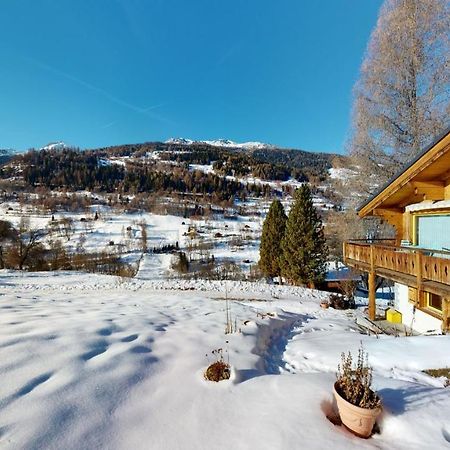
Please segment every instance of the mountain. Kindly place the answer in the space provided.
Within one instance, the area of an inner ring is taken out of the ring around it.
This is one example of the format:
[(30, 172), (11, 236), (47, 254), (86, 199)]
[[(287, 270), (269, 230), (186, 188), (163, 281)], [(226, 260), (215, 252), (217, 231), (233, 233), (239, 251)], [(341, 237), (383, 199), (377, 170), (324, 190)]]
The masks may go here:
[(328, 170), (332, 168), (336, 159), (342, 159), (341, 167), (347, 167), (346, 158), (338, 154), (319, 152), (309, 152), (304, 150), (280, 148), (259, 142), (236, 143), (228, 140), (208, 141), (195, 141), (183, 138), (171, 139), (164, 142), (149, 142), (137, 144), (128, 144), (92, 149), (88, 150), (94, 154), (106, 159), (111, 157), (118, 158), (144, 158), (151, 155), (154, 161), (171, 161), (171, 165), (213, 165), (214, 172), (222, 176), (232, 176), (243, 177), (251, 175), (262, 180), (283, 181), (293, 178), (299, 181), (313, 180), (324, 181), (329, 175)]
[(233, 148), (248, 149), (255, 149), (276, 148), (273, 145), (259, 142), (251, 142), (237, 143), (228, 139), (208, 140), (193, 141), (193, 140), (182, 138), (171, 138), (164, 142), (168, 144), (186, 145), (199, 144), (205, 144), (210, 145), (216, 147)]
[(194, 141), (189, 139), (181, 138), (171, 138), (165, 141), (166, 144), (170, 144), (185, 145), (190, 145), (194, 143)]
[(8, 162), (11, 158), (19, 153), (17, 150), (13, 149), (0, 149), (0, 164), (2, 164)]
[(13, 149), (9, 148), (7, 149), (0, 149), (0, 155), (3, 156), (12, 155), (17, 153), (17, 151)]
[(59, 150), (67, 148), (69, 148), (69, 146), (64, 143), (65, 142), (59, 141), (57, 142), (53, 142), (49, 143), (45, 146), (39, 149), (40, 150)]

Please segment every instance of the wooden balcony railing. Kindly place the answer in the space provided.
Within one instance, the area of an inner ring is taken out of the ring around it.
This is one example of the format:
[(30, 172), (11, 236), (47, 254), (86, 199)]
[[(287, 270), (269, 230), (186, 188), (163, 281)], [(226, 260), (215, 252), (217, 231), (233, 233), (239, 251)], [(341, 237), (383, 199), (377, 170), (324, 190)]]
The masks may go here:
[(399, 247), (386, 242), (348, 241), (344, 243), (344, 260), (347, 265), (368, 272), (373, 271), (379, 275), (408, 285), (412, 287), (419, 287), (424, 282), (441, 291), (450, 292), (450, 252), (425, 249), (414, 247)]

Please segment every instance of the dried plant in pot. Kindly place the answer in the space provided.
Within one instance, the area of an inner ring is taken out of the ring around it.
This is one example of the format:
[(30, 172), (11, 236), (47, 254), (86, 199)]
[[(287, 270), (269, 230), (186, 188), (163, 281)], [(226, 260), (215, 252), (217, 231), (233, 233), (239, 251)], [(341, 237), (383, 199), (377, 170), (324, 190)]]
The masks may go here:
[(368, 364), (367, 355), (361, 347), (358, 352), (358, 357), (355, 368), (353, 364), (353, 358), (350, 352), (346, 355), (342, 353), (341, 358), (341, 362), (338, 366), (337, 380), (334, 385), (334, 393), (342, 423), (351, 431), (355, 434), (360, 437), (366, 438), (370, 437), (377, 418), (381, 412), (381, 401), (377, 393), (373, 391), (371, 387), (372, 381), (372, 369)]

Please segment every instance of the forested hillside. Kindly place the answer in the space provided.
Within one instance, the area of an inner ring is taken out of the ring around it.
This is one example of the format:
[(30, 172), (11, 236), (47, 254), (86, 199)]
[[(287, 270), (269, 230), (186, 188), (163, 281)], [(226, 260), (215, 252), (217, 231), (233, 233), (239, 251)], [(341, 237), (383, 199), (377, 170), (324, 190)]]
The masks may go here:
[(301, 181), (306, 181), (313, 177), (325, 179), (327, 175), (327, 171), (332, 165), (332, 160), (337, 157), (342, 158), (334, 154), (309, 152), (301, 150), (289, 149), (281, 149), (270, 147), (245, 150), (238, 148), (228, 148), (218, 147), (199, 142), (188, 145), (173, 143), (149, 143), (118, 146), (99, 149), (97, 151), (102, 152), (106, 155), (127, 156), (140, 156), (153, 152), (158, 152), (161, 159), (192, 164), (214, 164), (214, 168), (224, 174), (230, 175), (243, 176), (251, 174), (265, 180), (286, 180), (291, 177)]
[(151, 160), (143, 161), (132, 159), (123, 164), (115, 164), (108, 161), (104, 152), (87, 151), (83, 152), (71, 149), (65, 149), (61, 151), (31, 151), (23, 155), (16, 157), (13, 164), (8, 165), (1, 170), (2, 179), (19, 175), (28, 187), (44, 186), (51, 189), (90, 190), (98, 192), (133, 194), (145, 192), (176, 192), (209, 195), (213, 196), (217, 201), (226, 200), (232, 197), (244, 197), (249, 194), (259, 196), (270, 193), (270, 188), (266, 186), (253, 184), (243, 185), (239, 182), (213, 174), (208, 174), (198, 171), (190, 171), (186, 168), (180, 166), (172, 167), (170, 171), (160, 167), (159, 163)]
[(310, 181), (320, 183), (327, 179), (333, 160), (340, 157), (330, 154), (278, 149), (253, 149), (249, 150), (217, 147), (202, 143), (188, 145), (169, 143), (146, 143), (87, 150), (83, 151), (73, 148), (34, 150), (16, 156), (1, 167), (0, 177), (20, 184), (26, 189), (42, 188), (73, 191), (82, 190), (130, 195), (143, 193), (186, 194), (208, 198), (214, 203), (253, 196), (257, 197), (278, 195), (281, 190), (289, 192), (300, 182)]

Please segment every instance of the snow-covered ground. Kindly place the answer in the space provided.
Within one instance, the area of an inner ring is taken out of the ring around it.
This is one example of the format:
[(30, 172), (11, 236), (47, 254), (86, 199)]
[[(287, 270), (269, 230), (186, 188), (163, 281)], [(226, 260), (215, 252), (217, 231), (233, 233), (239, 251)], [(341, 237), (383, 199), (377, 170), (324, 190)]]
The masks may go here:
[[(30, 223), (30, 227), (36, 229), (45, 229), (53, 231), (46, 236), (45, 240), (50, 246), (52, 241), (59, 239), (70, 252), (78, 251), (81, 245), (82, 249), (89, 252), (105, 250), (112, 253), (117, 252), (128, 254), (132, 261), (140, 259), (142, 247), (142, 224), (145, 224), (147, 235), (147, 246), (150, 252), (142, 259), (139, 277), (147, 279), (160, 279), (170, 273), (171, 255), (160, 255), (150, 253), (153, 248), (178, 242), (180, 249), (186, 251), (193, 246), (208, 244), (209, 254), (214, 256), (216, 262), (231, 261), (237, 264), (245, 271), (258, 260), (259, 242), (263, 218), (254, 216), (227, 218), (222, 216), (200, 219), (186, 219), (180, 216), (156, 214), (143, 212), (137, 213), (120, 212), (109, 207), (101, 205), (92, 205), (89, 212), (58, 212), (53, 215), (49, 213), (39, 213), (26, 206), (22, 206), (17, 202), (0, 203), (0, 216), (17, 227), (22, 217), (26, 217)], [(62, 220), (71, 218), (70, 233), (66, 236)], [(258, 210), (267, 210), (269, 206), (267, 202), (263, 205), (259, 205)], [(95, 213), (99, 214), (98, 219), (94, 221)], [(193, 256), (197, 253), (193, 250)]]
[[(66, 272), (34, 273), (0, 271), (0, 447), (7, 449), (271, 449), (349, 449), (438, 449), (450, 446), (450, 388), (442, 388), (443, 383), (422, 373), (423, 369), (450, 366), (450, 336), (397, 338), (360, 335), (355, 324), (359, 311), (338, 311), (320, 308), (319, 303), (328, 294), (300, 288), (240, 282), (206, 282), (134, 279), (127, 282), (114, 277)], [(368, 440), (361, 440), (326, 420), (333, 408), (331, 391), (341, 351), (357, 350), (362, 340), (374, 369), (374, 385), (382, 397), (385, 406), (379, 433)], [(231, 380), (218, 383), (203, 380), (203, 372), (212, 358), (211, 351), (221, 347), (233, 368)], [(225, 335), (225, 297), (230, 298), (232, 320), (236, 323), (237, 333)]]
[(342, 181), (347, 181), (351, 178), (355, 176), (357, 174), (355, 170), (348, 168), (330, 168), (328, 171), (330, 178)]

